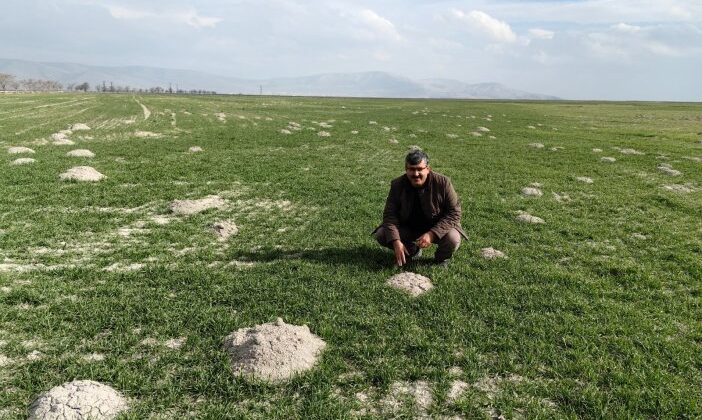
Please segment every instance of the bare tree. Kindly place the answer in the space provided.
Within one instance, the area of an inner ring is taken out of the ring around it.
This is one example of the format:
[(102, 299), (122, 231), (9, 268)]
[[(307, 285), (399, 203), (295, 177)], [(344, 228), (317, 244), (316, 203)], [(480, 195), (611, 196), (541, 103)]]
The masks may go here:
[(10, 74), (2, 73), (0, 73), (0, 90), (7, 90), (7, 88), (12, 86), (15, 81), (15, 76)]

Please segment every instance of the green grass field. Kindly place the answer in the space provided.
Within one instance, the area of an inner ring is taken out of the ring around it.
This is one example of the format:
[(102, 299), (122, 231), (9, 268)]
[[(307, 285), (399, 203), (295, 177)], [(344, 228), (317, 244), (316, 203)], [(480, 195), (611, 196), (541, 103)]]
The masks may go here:
[[(90, 379), (111, 385), (131, 400), (126, 418), (323, 418), (441, 416), (531, 418), (702, 418), (702, 104), (331, 99), (267, 97), (0, 94), (0, 245), (0, 418), (25, 418), (29, 404), (42, 392), (73, 379)], [(420, 145), (430, 156), (433, 169), (450, 177), (462, 200), (463, 226), (468, 234), (448, 270), (431, 265), (432, 250), (408, 270), (430, 277), (436, 288), (416, 299), (385, 286), (386, 279), (397, 272), (389, 250), (380, 248), (369, 234), (379, 224), (390, 180), (403, 173), (403, 159), (410, 145)], [(328, 344), (316, 368), (279, 386), (233, 376), (221, 342), (233, 330), (273, 321), (279, 316), (296, 325), (306, 324)], [(172, 200), (201, 198), (220, 195), (229, 205), (190, 216), (172, 216), (167, 209)], [(81, 164), (92, 166), (107, 177), (96, 183), (59, 181), (59, 174)], [(428, 386), (434, 402), (418, 408), (406, 395), (387, 401), (401, 384)], [(218, 241), (209, 226), (220, 219), (235, 222), (240, 232), (226, 241)], [(68, 135), (75, 145), (53, 145), (50, 136), (76, 122), (92, 128)], [(519, 210), (545, 219), (544, 225), (525, 224), (514, 220)], [(507, 259), (484, 260), (479, 253), (486, 246), (506, 252)], [(540, 182), (543, 197), (523, 198), (520, 189)], [(448, 398), (455, 380), (470, 384), (459, 398)], [(65, 156), (78, 147), (96, 153), (93, 159)], [(32, 147), (34, 154), (8, 154), (12, 146)], [(674, 177), (658, 169), (662, 163), (682, 173)], [(34, 164), (10, 165), (19, 157), (35, 158)], [(301, 129), (282, 133), (294, 121)], [(156, 137), (138, 137), (138, 131), (154, 133)], [(491, 131), (472, 135), (481, 125)], [(183, 346), (167, 347), (174, 338)]]

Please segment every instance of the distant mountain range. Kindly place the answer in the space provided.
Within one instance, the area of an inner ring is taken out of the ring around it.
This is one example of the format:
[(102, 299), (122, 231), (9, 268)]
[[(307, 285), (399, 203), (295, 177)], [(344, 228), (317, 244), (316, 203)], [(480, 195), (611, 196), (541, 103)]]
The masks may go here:
[(431, 79), (415, 80), (383, 72), (370, 72), (323, 74), (301, 77), (280, 78), (256, 80), (217, 75), (195, 71), (136, 66), (114, 67), (96, 66), (68, 63), (48, 63), (0, 58), (0, 73), (9, 73), (20, 79), (41, 79), (57, 81), (65, 85), (87, 82), (93, 87), (104, 83), (135, 88), (170, 87), (186, 90), (210, 90), (223, 93), (290, 95), (315, 96), (417, 98), (498, 99), (554, 100), (558, 97), (516, 90), (497, 83), (485, 83), (471, 84), (449, 79)]

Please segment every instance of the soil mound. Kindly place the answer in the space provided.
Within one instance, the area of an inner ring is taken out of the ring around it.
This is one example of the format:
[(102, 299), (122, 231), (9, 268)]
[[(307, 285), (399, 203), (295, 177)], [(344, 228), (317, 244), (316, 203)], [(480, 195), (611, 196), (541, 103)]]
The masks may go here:
[(70, 126), (69, 129), (73, 131), (79, 131), (90, 130), (91, 128), (87, 125), (83, 123), (77, 123)]
[(31, 158), (19, 158), (9, 163), (12, 165), (19, 165), (30, 164), (35, 162), (35, 159)]
[(630, 155), (645, 155), (645, 153), (630, 148), (620, 149), (620, 153)]
[(577, 180), (584, 183), (588, 184), (592, 184), (594, 181), (589, 177), (577, 177), (576, 180)]
[(296, 374), (310, 369), (314, 366), (326, 344), (321, 338), (311, 333), (307, 325), (299, 326), (284, 323), (281, 317), (276, 322), (263, 324), (250, 328), (243, 328), (236, 331), (227, 336), (224, 341), (224, 347), (230, 356), (233, 372), (237, 375), (249, 375), (259, 379), (271, 381), (282, 381), (290, 378)]
[(543, 194), (541, 190), (537, 188), (533, 187), (524, 187), (526, 188), (522, 188), (521, 192), (522, 196), (529, 197), (541, 197)]
[(188, 149), (188, 150), (191, 154), (192, 153), (202, 152), (204, 150), (201, 147), (197, 146), (193, 146)]
[(94, 153), (87, 149), (76, 149), (68, 152), (67, 152), (66, 156), (75, 157), (83, 157), (92, 158), (96, 155)]
[(500, 258), (506, 258), (506, 255), (501, 251), (495, 249), (491, 247), (487, 247), (489, 248), (482, 248), (481, 251), (481, 256), (482, 258), (490, 260)]
[(29, 420), (47, 419), (64, 420), (97, 419), (113, 419), (128, 408), (128, 402), (121, 394), (109, 386), (88, 380), (78, 380), (55, 387), (39, 396), (29, 407)]
[(600, 161), (608, 163), (616, 162), (616, 159), (613, 157), (602, 157), (600, 160)]
[(238, 227), (234, 224), (230, 222), (226, 221), (220, 221), (213, 224), (212, 228), (219, 240), (225, 241), (231, 236), (238, 234)]
[(406, 292), (415, 297), (416, 297), (432, 289), (433, 285), (430, 279), (424, 276), (415, 273), (407, 272), (403, 272), (390, 277), (387, 282), (388, 285)]
[(27, 153), (34, 154), (35, 152), (34, 150), (26, 147), (21, 146), (17, 146), (15, 147), (9, 147), (8, 150), (8, 154), (20, 154)]
[(670, 165), (666, 164), (662, 164), (658, 166), (658, 170), (667, 175), (672, 176), (678, 176), (682, 174), (680, 171), (673, 169)]
[(543, 144), (539, 143), (531, 143), (527, 145), (534, 148), (536, 148), (540, 149), (546, 147)]
[(89, 166), (78, 166), (69, 169), (69, 170), (59, 175), (61, 180), (69, 180), (84, 181), (93, 182), (101, 180), (106, 177), (95, 169)]
[(226, 201), (218, 196), (206, 196), (205, 198), (193, 200), (174, 200), (169, 206), (170, 211), (174, 214), (179, 215), (190, 215), (202, 212), (212, 208), (221, 208), (226, 205)]
[(531, 215), (525, 212), (521, 212), (516, 216), (516, 220), (520, 222), (526, 223), (537, 224), (542, 224), (546, 222), (541, 218)]
[(133, 134), (137, 137), (142, 138), (157, 138), (161, 137), (161, 134), (148, 131), (137, 131)]

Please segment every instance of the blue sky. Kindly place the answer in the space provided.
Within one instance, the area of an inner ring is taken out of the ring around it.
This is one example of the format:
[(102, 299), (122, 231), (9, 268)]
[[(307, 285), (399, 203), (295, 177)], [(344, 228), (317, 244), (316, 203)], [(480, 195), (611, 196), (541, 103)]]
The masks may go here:
[(698, 75), (702, 66), (702, 0), (465, 1), (205, 0), (198, 1), (72, 0), (4, 0), (0, 23), (0, 57), (101, 65), (139, 65), (197, 70), (244, 78), (264, 78), (337, 72), (384, 71), (412, 78), (449, 78), (471, 83), (499, 82), (514, 88), (576, 99), (702, 100), (702, 79)]

